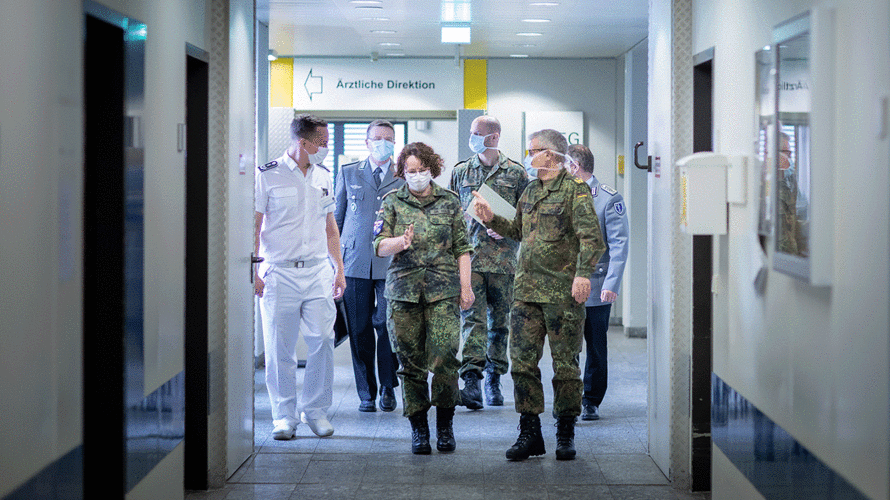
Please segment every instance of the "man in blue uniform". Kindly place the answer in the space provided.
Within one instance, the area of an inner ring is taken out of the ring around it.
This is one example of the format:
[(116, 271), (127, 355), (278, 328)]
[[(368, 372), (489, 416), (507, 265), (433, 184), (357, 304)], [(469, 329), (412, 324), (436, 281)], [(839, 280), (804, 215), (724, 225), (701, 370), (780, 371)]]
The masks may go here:
[(591, 293), (586, 303), (586, 319), (584, 325), (584, 335), (586, 346), (586, 361), (583, 377), (584, 389), (581, 420), (599, 420), (599, 409), (607, 388), (607, 335), (611, 305), (617, 298), (627, 257), (628, 243), (628, 225), (623, 197), (613, 188), (605, 184), (600, 184), (594, 175), (594, 155), (585, 145), (576, 144), (569, 147), (568, 154), (574, 161), (574, 174), (589, 185), (603, 238), (607, 245), (605, 252), (599, 260), (591, 277)]
[[(384, 294), (385, 280), (391, 257), (376, 257), (373, 247), (373, 227), (384, 194), (402, 186), (405, 181), (393, 175), (392, 160), (395, 134), (393, 125), (389, 121), (375, 120), (368, 125), (365, 142), (370, 154), (365, 160), (344, 165), (340, 168), (335, 185), (336, 193), (335, 219), (341, 234), (341, 246), (345, 267), (347, 286), (344, 296), (357, 391), (360, 399), (359, 411), (374, 412), (379, 383), (381, 410), (389, 412), (396, 408), (394, 389), (398, 384), (396, 373), (398, 362), (392, 351), (386, 324), (387, 303)], [(375, 351), (376, 353), (377, 375), (375, 377)]]

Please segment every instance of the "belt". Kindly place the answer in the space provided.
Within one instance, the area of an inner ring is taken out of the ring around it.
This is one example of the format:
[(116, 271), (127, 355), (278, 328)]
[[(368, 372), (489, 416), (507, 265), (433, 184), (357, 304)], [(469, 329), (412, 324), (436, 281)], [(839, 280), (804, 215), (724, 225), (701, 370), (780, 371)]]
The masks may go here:
[(325, 257), (324, 259), (311, 259), (299, 261), (291, 260), (284, 261), (272, 262), (272, 264), (278, 267), (308, 268), (316, 266), (321, 264), (327, 261)]

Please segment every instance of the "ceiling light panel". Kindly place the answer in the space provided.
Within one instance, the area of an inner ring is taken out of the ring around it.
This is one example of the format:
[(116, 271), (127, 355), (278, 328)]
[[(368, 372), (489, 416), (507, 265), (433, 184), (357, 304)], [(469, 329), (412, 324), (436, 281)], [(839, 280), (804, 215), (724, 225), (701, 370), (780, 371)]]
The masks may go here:
[(443, 0), (441, 4), (441, 23), (467, 23), (472, 22), (472, 10), (470, 0)]

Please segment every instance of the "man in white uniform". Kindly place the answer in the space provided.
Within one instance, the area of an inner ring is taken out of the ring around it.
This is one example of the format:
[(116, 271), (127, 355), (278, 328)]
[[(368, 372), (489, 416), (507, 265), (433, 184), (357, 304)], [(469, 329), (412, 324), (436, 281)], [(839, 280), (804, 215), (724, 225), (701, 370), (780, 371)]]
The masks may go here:
[[(257, 254), (263, 258), (255, 283), (255, 294), (260, 296), (266, 363), (266, 382), (271, 402), (274, 427), (273, 439), (291, 440), (301, 419), (318, 436), (331, 436), (334, 430), (326, 415), (332, 400), (334, 333), (333, 328), (336, 317), (334, 299), (341, 297), (346, 286), (337, 225), (334, 216), (334, 196), (330, 172), (321, 165), (327, 153), (328, 133), (326, 121), (310, 115), (299, 115), (291, 124), (291, 144), (281, 158), (259, 167), (255, 187), (255, 242)], [(308, 351), (302, 392), (300, 398), (300, 420), (297, 416), (296, 346), (301, 322), (305, 325), (304, 336)]]

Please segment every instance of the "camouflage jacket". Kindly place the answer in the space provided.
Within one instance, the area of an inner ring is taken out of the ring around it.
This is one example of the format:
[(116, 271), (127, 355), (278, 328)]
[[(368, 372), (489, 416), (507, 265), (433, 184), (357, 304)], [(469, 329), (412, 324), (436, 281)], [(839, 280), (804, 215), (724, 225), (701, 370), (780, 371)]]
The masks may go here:
[[(486, 184), (512, 205), (516, 206), (518, 201), (528, 182), (528, 176), (522, 166), (506, 157), (501, 151), (497, 165), (492, 166), (486, 177), (478, 155), (474, 154), (471, 158), (456, 165), (453, 169), (450, 186), (451, 190), (459, 193), (461, 205), (465, 210), (473, 198), (472, 191), (477, 191), (482, 183)], [(515, 274), (516, 256), (519, 243), (509, 238), (498, 240), (491, 237), (487, 234), (486, 228), (470, 216), (465, 215), (469, 237), (474, 251), (472, 257), (472, 270), (479, 272), (489, 272), (507, 274)]]
[(406, 185), (385, 195), (373, 229), (375, 237), (374, 244), (375, 254), (381, 241), (386, 238), (402, 236), (410, 224), (414, 223), (414, 235), (410, 248), (394, 255), (387, 271), (385, 298), (416, 303), (422, 298), (429, 302), (460, 295), (460, 285), (457, 258), (472, 250), (469, 244), (462, 210), (456, 194), (431, 182), (433, 190), (430, 196), (421, 200), (410, 193)]
[(571, 286), (575, 277), (589, 278), (606, 248), (592, 200), (589, 186), (582, 180), (574, 178), (563, 170), (546, 186), (538, 179), (531, 181), (519, 200), (516, 215), (513, 221), (497, 216), (487, 225), (503, 236), (522, 242), (518, 256), (518, 267), (514, 284), (514, 300), (529, 302), (556, 303), (571, 300)]

